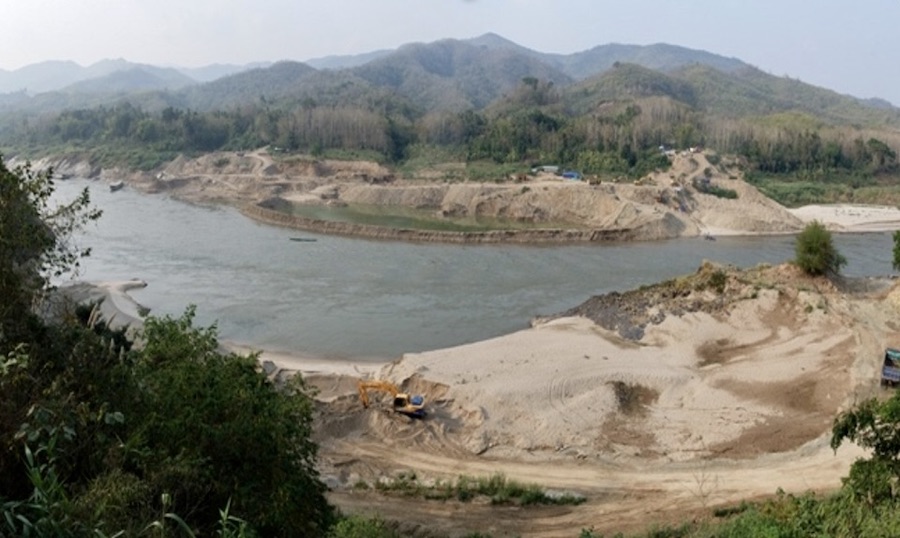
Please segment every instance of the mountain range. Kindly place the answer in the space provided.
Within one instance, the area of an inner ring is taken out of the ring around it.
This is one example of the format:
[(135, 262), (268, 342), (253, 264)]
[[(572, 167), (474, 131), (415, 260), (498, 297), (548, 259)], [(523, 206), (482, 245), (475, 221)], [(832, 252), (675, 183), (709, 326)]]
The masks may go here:
[(290, 61), (241, 65), (217, 65), (188, 69), (137, 64), (121, 60), (105, 60), (84, 68), (72, 62), (50, 61), (0, 73), (0, 112), (49, 111), (116, 103), (125, 100), (152, 110), (168, 106), (206, 110), (224, 109), (250, 102), (344, 104), (390, 102), (422, 111), (483, 109), (515, 91), (526, 78), (556, 87), (569, 107), (587, 111), (599, 100), (660, 96), (719, 114), (769, 114), (787, 111), (806, 112), (830, 122), (869, 123), (900, 122), (900, 110), (881, 99), (859, 99), (783, 77), (774, 77), (740, 60), (668, 44), (638, 45), (608, 44), (572, 54), (553, 54), (534, 51), (492, 33), (465, 40), (446, 39), (429, 43), (411, 43), (392, 50), (381, 50), (358, 55), (332, 56), (301, 62)]

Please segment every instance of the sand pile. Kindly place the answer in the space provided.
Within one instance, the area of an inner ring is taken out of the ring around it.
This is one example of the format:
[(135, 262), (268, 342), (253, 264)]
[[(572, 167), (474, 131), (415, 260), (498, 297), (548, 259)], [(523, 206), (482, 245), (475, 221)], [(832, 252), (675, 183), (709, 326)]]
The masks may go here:
[(827, 281), (810, 279), (787, 266), (741, 272), (707, 264), (695, 275), (641, 290), (595, 298), (583, 305), (582, 314), (538, 321), (534, 328), (491, 340), (444, 350), (407, 355), (399, 362), (387, 366), (377, 375), (401, 383), (415, 377), (447, 389), (435, 406), (460, 424), (455, 434), (444, 441), (490, 457), (535, 459), (576, 458), (619, 460), (636, 457), (678, 462), (712, 456), (741, 458), (796, 449), (820, 436), (844, 403), (853, 385), (847, 373), (858, 357), (855, 331), (847, 322), (849, 304)]

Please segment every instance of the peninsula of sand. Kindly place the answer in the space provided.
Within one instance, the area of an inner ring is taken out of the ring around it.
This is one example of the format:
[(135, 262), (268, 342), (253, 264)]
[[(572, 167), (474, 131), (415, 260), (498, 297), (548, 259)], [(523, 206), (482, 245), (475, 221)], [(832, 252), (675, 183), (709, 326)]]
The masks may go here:
[[(77, 157), (46, 159), (36, 163), (37, 167), (52, 166), (59, 175), (100, 179), (109, 182), (123, 181), (129, 187), (148, 193), (164, 193), (191, 202), (232, 204), (247, 216), (266, 223), (323, 233), (385, 239), (462, 243), (511, 242), (546, 243), (665, 239), (685, 236), (796, 233), (806, 221), (822, 215), (795, 214), (766, 197), (744, 181), (738, 162), (716, 157), (714, 165), (706, 154), (683, 152), (671, 156), (671, 169), (653, 173), (638, 181), (618, 182), (572, 181), (542, 170), (490, 182), (456, 181), (458, 169), (449, 165), (398, 179), (391, 170), (372, 162), (320, 160), (295, 156), (271, 155), (263, 149), (251, 152), (218, 152), (191, 159), (180, 157), (151, 173), (99, 168)], [(401, 228), (302, 216), (297, 206), (349, 207), (360, 206), (381, 208), (386, 212), (412, 210), (436, 221), (487, 220), (493, 223), (489, 230), (453, 230)], [(733, 199), (709, 193), (731, 191)], [(900, 222), (900, 211), (885, 218)]]
[[(885, 346), (900, 346), (900, 290), (891, 279), (842, 280), (809, 277), (790, 264), (741, 269), (698, 261), (697, 272), (656, 285), (594, 297), (555, 316), (533, 320), (531, 328), (483, 342), (407, 355), (385, 364), (335, 362), (263, 352), (260, 365), (274, 380), (299, 371), (317, 391), (316, 439), (320, 446), (319, 469), (331, 488), (330, 499), (344, 511), (402, 521), (410, 528), (458, 536), (474, 530), (505, 536), (573, 536), (586, 527), (603, 533), (645, 529), (648, 524), (677, 521), (717, 506), (776, 493), (834, 490), (862, 450), (848, 444), (835, 453), (828, 444), (834, 416), (865, 398), (879, 394), (879, 373)], [(278, 163), (262, 152), (243, 155), (221, 154), (174, 162), (157, 174), (99, 175), (148, 192), (164, 192), (193, 201), (235, 203), (250, 216), (281, 225), (308, 225), (266, 215), (287, 214), (281, 204), (395, 204), (450, 215), (471, 214), (573, 223), (572, 228), (557, 228), (555, 240), (598, 240), (605, 234), (636, 240), (707, 234), (792, 233), (814, 218), (841, 232), (900, 229), (900, 216), (895, 208), (864, 206), (818, 206), (790, 211), (767, 199), (721, 164), (712, 166), (703, 154), (676, 155), (671, 171), (635, 184), (570, 182), (542, 174), (498, 184), (448, 183), (424, 179), (396, 180), (374, 164), (317, 162)], [(458, 477), (496, 474), (585, 498), (583, 505), (519, 508), (390, 496), (373, 487), (401, 475), (429, 484)], [(425, 395), (427, 418), (414, 421), (392, 410), (389, 396), (373, 394), (370, 408), (361, 406), (356, 383), (372, 379), (391, 382), (405, 392)], [(722, 198), (696, 190), (704, 181), (737, 192), (737, 199)], [(114, 306), (128, 303), (122, 293), (141, 282), (125, 282), (102, 291), (115, 296)], [(116, 319), (131, 319), (137, 309), (130, 307)], [(67, 174), (92, 175), (73, 164)], [(514, 240), (534, 240), (526, 232)]]

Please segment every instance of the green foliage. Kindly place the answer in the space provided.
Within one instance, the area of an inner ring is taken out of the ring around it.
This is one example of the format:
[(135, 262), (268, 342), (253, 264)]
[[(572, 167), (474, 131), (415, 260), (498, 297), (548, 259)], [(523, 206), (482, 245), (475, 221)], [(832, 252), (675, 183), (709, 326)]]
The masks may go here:
[(349, 516), (341, 519), (332, 527), (327, 536), (329, 538), (400, 538), (400, 534), (390, 528), (383, 520), (376, 518), (369, 519), (358, 516)]
[(332, 515), (315, 467), (316, 446), (311, 440), (312, 404), (299, 377), (281, 389), (273, 386), (257, 368), (256, 358), (220, 354), (214, 328), (192, 328), (193, 309), (180, 318), (148, 318), (143, 335), (144, 347), (137, 352), (115, 344), (104, 326), (45, 328), (39, 333), (57, 344), (51, 346), (39, 339), (28, 345), (31, 353), (13, 352), (5, 359), (0, 388), (5, 397), (0, 404), (0, 438), (6, 448), (24, 447), (26, 473), (15, 472), (24, 464), (8, 450), (0, 451), (0, 464), (6, 478), (0, 486), (0, 499), (33, 499), (6, 504), (8, 514), (26, 513), (28, 521), (40, 521), (45, 511), (58, 520), (97, 529), (135, 533), (153, 523), (150, 529), (182, 522), (203, 534), (223, 526), (245, 536), (253, 529), (264, 535), (316, 535), (328, 528)]
[(12, 340), (28, 319), (36, 301), (42, 297), (51, 277), (57, 277), (78, 269), (80, 258), (89, 254), (89, 249), (80, 249), (71, 242), (71, 235), (89, 222), (100, 217), (100, 211), (90, 207), (89, 191), (85, 188), (72, 202), (58, 205), (51, 201), (53, 190), (52, 170), (36, 173), (29, 164), (9, 170), (0, 155), (0, 260), (0, 352), (5, 354), (10, 349), (2, 344), (5, 337)]
[(585, 502), (585, 497), (568, 493), (558, 494), (551, 494), (534, 484), (527, 485), (507, 479), (503, 474), (475, 478), (462, 475), (454, 482), (437, 482), (433, 484), (424, 484), (419, 481), (414, 473), (401, 473), (393, 479), (378, 482), (375, 487), (380, 491), (411, 497), (421, 497), (431, 500), (446, 500), (455, 499), (466, 503), (478, 497), (488, 497), (492, 504), (504, 505), (509, 504), (524, 506), (540, 504), (545, 505), (577, 505)]
[(807, 273), (813, 275), (838, 274), (841, 267), (847, 263), (846, 258), (839, 253), (833, 243), (831, 234), (819, 221), (813, 221), (807, 225), (801, 233), (797, 236), (795, 244), (795, 258), (794, 263)]
[(148, 453), (132, 462), (153, 482), (172, 494), (179, 504), (178, 514), (203, 521), (213, 521), (215, 514), (210, 508), (225, 505), (230, 499), (235, 512), (254, 516), (248, 518), (261, 533), (268, 535), (282, 534), (286, 528), (306, 535), (325, 528), (331, 515), (323, 496), (325, 491), (315, 467), (316, 446), (311, 440), (312, 404), (299, 375), (279, 391), (259, 372), (255, 356), (224, 355), (219, 352), (214, 328), (192, 329), (193, 308), (179, 318), (148, 319), (142, 336), (145, 342), (136, 368), (145, 388), (138, 412), (143, 419), (137, 428), (137, 440)]
[(214, 328), (194, 329), (192, 308), (179, 319), (151, 318), (145, 322), (141, 349), (133, 348), (121, 329), (112, 330), (95, 316), (92, 308), (76, 308), (50, 325), (33, 314), (32, 306), (50, 277), (76, 265), (81, 252), (71, 247), (67, 235), (100, 213), (89, 209), (86, 190), (75, 202), (55, 208), (49, 205), (53, 185), (49, 174), (36, 174), (26, 167), (13, 170), (0, 169), (0, 263), (4, 300), (0, 313), (0, 501), (0, 535), (62, 536), (163, 535), (169, 527), (185, 534), (218, 532), (225, 536), (250, 536), (254, 530), (266, 536), (293, 535), (317, 536), (325, 533), (333, 517), (315, 467), (316, 445), (311, 441), (312, 404), (300, 377), (277, 389), (257, 368), (256, 358), (220, 353)]
[(894, 245), (893, 246), (893, 250), (892, 265), (895, 270), (900, 270), (900, 231), (895, 231), (892, 237)]
[(726, 286), (728, 281), (728, 277), (726, 272), (720, 269), (718, 269), (709, 276), (708, 285), (715, 290), (720, 294), (724, 292)]
[(703, 179), (696, 179), (693, 181), (693, 185), (699, 192), (727, 199), (738, 199), (738, 193), (734, 190), (720, 187), (710, 182), (707, 178)]
[(873, 452), (869, 460), (857, 460), (853, 465), (849, 476), (845, 481), (845, 485), (854, 494), (862, 497), (871, 503), (894, 497), (894, 485), (900, 476), (900, 430), (896, 427), (900, 422), (900, 393), (895, 393), (889, 400), (882, 402), (872, 399), (863, 402), (852, 409), (841, 414), (835, 421), (832, 432), (831, 447), (836, 450), (846, 439)]

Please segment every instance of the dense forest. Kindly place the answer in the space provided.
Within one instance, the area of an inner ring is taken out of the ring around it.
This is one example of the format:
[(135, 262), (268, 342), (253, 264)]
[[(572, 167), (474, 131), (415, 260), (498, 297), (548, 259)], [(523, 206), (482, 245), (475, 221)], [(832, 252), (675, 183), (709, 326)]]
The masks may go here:
[[(636, 177), (661, 164), (658, 149), (700, 146), (745, 156), (755, 171), (774, 174), (791, 174), (824, 180), (830, 171), (871, 177), (897, 172), (897, 152), (876, 133), (894, 143), (900, 136), (890, 132), (874, 133), (850, 127), (813, 127), (811, 117), (769, 117), (766, 121), (708, 117), (667, 96), (603, 102), (587, 114), (573, 115), (559, 90), (536, 79), (527, 79), (511, 94), (484, 111), (417, 113), (409, 108), (394, 110), (356, 105), (320, 105), (310, 98), (293, 107), (254, 103), (224, 111), (200, 112), (169, 107), (153, 114), (126, 102), (115, 106), (63, 111), (59, 114), (5, 126), (2, 133), (5, 146), (23, 151), (27, 148), (124, 149), (165, 159), (177, 154), (254, 148), (267, 145), (319, 155), (328, 150), (370, 151), (391, 164), (404, 160), (417, 146), (442, 147), (468, 161), (485, 159), (500, 163), (559, 163), (592, 174), (620, 174)], [(138, 167), (151, 168), (160, 161), (150, 160), (129, 163)]]

